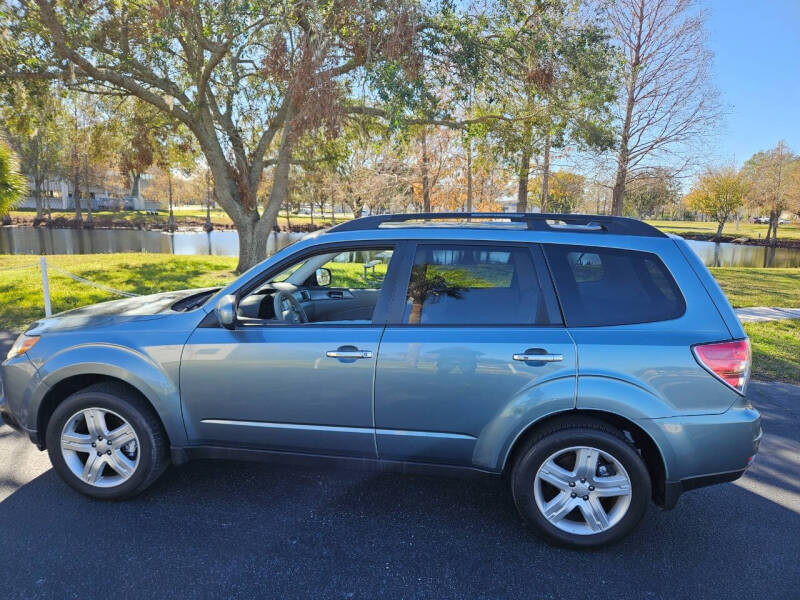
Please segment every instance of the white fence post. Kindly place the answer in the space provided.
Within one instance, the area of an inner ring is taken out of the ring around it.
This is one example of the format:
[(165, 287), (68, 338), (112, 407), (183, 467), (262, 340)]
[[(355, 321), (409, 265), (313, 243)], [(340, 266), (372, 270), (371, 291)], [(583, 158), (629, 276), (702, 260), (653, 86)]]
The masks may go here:
[(47, 267), (45, 256), (40, 256), (40, 267), (42, 279), (45, 314), (46, 317), (50, 317), (52, 314), (48, 280)]

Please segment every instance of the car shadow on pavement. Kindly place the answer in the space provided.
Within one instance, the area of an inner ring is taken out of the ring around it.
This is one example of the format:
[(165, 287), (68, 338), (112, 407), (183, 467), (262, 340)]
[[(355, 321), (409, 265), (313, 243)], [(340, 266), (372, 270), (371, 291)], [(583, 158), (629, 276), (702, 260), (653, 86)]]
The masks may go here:
[(201, 461), (170, 469), (160, 481), (138, 498), (124, 502), (92, 501), (70, 490), (49, 470), (0, 502), (0, 541), (4, 591), (20, 597), (184, 597), (233, 596), (339, 598), (408, 597), (445, 598), (484, 597), (588, 598), (795, 597), (800, 583), (796, 558), (800, 555), (800, 514), (732, 483), (687, 493), (674, 511), (649, 510), (639, 529), (619, 544), (599, 551), (583, 552), (549, 547), (522, 526), (505, 485), (414, 476), (288, 468), (256, 463)]

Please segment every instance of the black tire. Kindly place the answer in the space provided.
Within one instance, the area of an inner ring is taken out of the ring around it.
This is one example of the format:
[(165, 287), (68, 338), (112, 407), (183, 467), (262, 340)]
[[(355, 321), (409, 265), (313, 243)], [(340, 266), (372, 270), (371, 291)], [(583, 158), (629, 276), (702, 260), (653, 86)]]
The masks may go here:
[[(74, 393), (57, 406), (49, 421), (46, 432), (46, 444), (51, 462), (55, 470), (66, 483), (82, 494), (96, 498), (114, 500), (130, 498), (140, 493), (153, 483), (169, 465), (169, 444), (161, 422), (150, 404), (138, 395), (122, 385), (111, 383), (99, 383)], [(95, 407), (112, 411), (126, 420), (134, 430), (138, 438), (139, 462), (133, 474), (125, 481), (113, 487), (97, 487), (83, 481), (70, 470), (61, 451), (61, 434), (67, 421), (80, 410)]]
[[(651, 481), (646, 465), (636, 449), (618, 430), (600, 421), (584, 418), (572, 418), (558, 422), (534, 435), (520, 451), (512, 468), (511, 479), (512, 492), (515, 504), (520, 514), (537, 535), (554, 545), (578, 548), (589, 548), (602, 546), (616, 542), (631, 532), (641, 520), (647, 508), (651, 494)], [(625, 514), (617, 523), (606, 530), (590, 534), (580, 534), (563, 531), (548, 521), (537, 505), (534, 492), (534, 480), (542, 464), (555, 453), (574, 446), (589, 446), (607, 453), (620, 462), (626, 471), (631, 483), (631, 501)]]

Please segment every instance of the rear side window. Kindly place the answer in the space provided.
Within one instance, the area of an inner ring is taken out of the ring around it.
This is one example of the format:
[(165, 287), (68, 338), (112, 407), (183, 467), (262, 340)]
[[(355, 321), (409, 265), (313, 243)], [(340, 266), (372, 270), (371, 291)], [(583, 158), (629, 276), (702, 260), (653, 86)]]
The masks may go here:
[(675, 319), (685, 312), (685, 301), (671, 274), (657, 255), (645, 252), (595, 247), (544, 244), (544, 249), (553, 274), (568, 326), (604, 326), (643, 323)]
[(494, 325), (549, 324), (548, 313), (529, 249), (520, 247), (427, 244), (418, 246), (406, 293), (406, 304), (402, 322), (409, 325)]

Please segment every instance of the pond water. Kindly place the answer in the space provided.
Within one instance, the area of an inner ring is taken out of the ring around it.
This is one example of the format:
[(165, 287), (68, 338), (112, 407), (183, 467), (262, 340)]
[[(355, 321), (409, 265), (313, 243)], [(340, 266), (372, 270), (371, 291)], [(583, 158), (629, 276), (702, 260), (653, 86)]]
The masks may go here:
[[(97, 229), (93, 230), (53, 229), (25, 227), (0, 227), (0, 254), (78, 254), (132, 252), (165, 253), (171, 254), (236, 256), (238, 251), (238, 235), (235, 231), (191, 232), (166, 233), (158, 231)], [(689, 244), (707, 266), (786, 267), (800, 267), (800, 249), (778, 248), (725, 243), (718, 243), (689, 240)], [(268, 242), (268, 253), (271, 254), (302, 238), (304, 233), (271, 233)]]
[[(207, 232), (180, 232), (172, 234), (158, 231), (111, 229), (82, 230), (21, 227), (1, 227), (0, 232), (0, 254), (81, 254), (135, 252), (200, 255), (238, 256), (238, 235), (236, 231), (228, 230)], [(272, 232), (268, 239), (267, 254), (272, 254), (303, 237), (305, 233)]]

